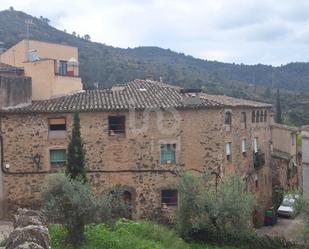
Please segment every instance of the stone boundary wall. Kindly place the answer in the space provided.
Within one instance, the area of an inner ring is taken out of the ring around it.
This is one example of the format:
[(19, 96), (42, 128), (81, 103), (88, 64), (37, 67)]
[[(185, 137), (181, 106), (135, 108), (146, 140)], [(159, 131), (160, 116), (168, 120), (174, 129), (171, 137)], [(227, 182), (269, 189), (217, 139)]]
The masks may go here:
[(7, 245), (6, 245), (5, 249), (51, 249), (50, 244), (48, 230), (46, 223), (44, 218), (40, 212), (26, 209), (18, 209), (17, 213), (14, 220), (14, 230), (10, 235), (7, 241)]

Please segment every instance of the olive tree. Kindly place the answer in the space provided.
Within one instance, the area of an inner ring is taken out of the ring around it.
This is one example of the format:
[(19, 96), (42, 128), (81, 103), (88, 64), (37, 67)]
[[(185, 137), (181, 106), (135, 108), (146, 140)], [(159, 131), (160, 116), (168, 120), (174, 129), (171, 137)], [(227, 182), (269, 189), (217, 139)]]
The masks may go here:
[[(88, 182), (84, 182), (84, 178), (78, 178), (72, 179), (69, 175), (63, 174), (56, 174), (48, 179), (48, 181), (43, 192), (44, 212), (49, 220), (55, 222), (65, 225), (68, 232), (67, 242), (77, 247), (82, 245), (85, 239), (84, 234), (84, 228), (85, 224), (97, 222), (108, 222), (122, 216), (126, 211), (127, 207), (121, 197), (122, 193), (120, 189), (111, 193), (110, 192), (99, 196), (94, 195), (91, 187)], [(115, 202), (115, 197), (118, 201)]]
[(198, 176), (190, 174), (184, 174), (180, 179), (179, 183), (180, 199), (180, 206), (178, 216), (178, 229), (183, 237), (189, 237), (198, 234), (202, 234), (207, 236), (208, 240), (221, 241), (229, 238), (249, 235), (251, 230), (251, 220), (255, 202), (253, 195), (246, 191), (244, 180), (235, 175), (231, 175), (225, 178), (218, 184), (217, 189), (209, 185), (209, 177), (205, 176)]

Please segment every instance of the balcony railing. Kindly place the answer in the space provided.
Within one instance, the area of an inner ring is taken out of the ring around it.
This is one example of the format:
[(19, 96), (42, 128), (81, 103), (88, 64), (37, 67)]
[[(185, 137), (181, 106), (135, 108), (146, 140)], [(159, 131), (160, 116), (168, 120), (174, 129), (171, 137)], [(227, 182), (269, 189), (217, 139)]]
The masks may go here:
[(61, 76), (72, 77), (80, 77), (79, 72), (79, 67), (78, 65), (74, 65), (68, 62), (62, 61), (55, 61), (55, 75)]
[(260, 152), (253, 153), (253, 164), (255, 169), (259, 169), (260, 168), (264, 165), (265, 165), (265, 154), (259, 151)]

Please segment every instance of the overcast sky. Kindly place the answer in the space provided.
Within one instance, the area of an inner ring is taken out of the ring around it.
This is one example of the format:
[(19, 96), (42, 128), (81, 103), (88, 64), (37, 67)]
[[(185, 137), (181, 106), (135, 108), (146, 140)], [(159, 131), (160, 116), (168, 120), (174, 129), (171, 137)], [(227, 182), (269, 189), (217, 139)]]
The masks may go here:
[(12, 6), (17, 10), (21, 10), (37, 17), (42, 15), (50, 19), (52, 25), (61, 30), (65, 29), (69, 32), (75, 31), (80, 35), (89, 34), (92, 40), (124, 48), (142, 46), (157, 46), (170, 49), (204, 59), (238, 63), (255, 64), (260, 63), (278, 65), (294, 61), (309, 61), (309, 0), (125, 0), (54, 0), (50, 1), (34, 0), (0, 0), (0, 8), (6, 9)]

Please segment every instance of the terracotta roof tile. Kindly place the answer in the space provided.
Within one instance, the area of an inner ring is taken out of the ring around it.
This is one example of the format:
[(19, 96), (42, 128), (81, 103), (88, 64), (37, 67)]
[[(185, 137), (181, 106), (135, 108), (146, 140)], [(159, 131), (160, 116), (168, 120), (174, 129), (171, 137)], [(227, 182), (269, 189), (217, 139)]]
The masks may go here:
[(94, 90), (85, 91), (48, 100), (40, 101), (33, 101), (31, 105), (19, 108), (8, 108), (1, 111), (4, 112), (30, 113), (34, 112), (38, 113), (49, 112), (70, 112), (79, 111), (83, 112), (90, 111), (110, 111), (134, 109), (157, 108), (175, 108), (179, 109), (192, 108), (217, 108), (231, 106), (269, 107), (269, 105), (257, 102), (240, 100), (238, 99), (222, 96), (209, 95), (204, 93), (199, 93), (195, 94), (189, 93), (183, 93), (180, 91), (182, 88), (169, 85), (158, 82), (147, 80), (135, 80), (120, 87), (114, 87), (110, 89)]

